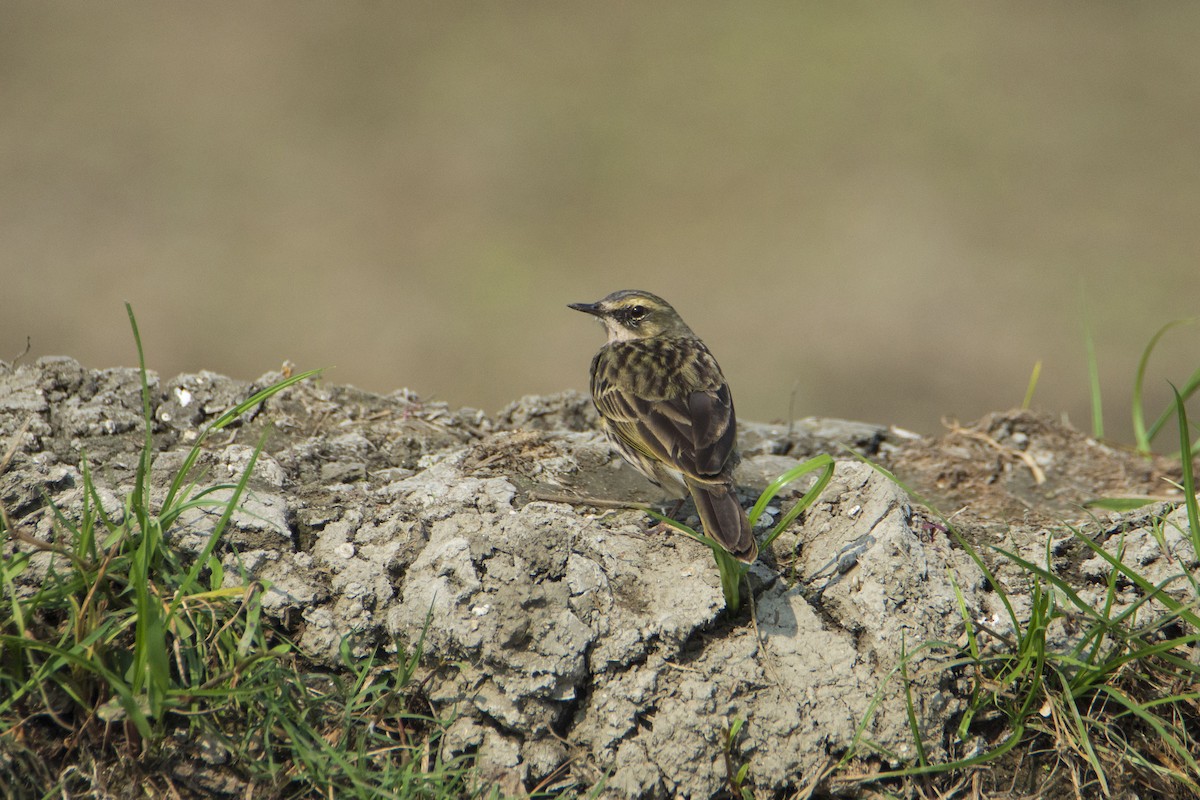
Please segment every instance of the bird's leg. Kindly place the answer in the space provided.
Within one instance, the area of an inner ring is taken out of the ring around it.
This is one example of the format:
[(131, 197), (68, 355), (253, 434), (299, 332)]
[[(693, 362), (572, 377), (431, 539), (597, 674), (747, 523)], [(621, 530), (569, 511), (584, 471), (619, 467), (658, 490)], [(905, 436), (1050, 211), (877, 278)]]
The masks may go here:
[(684, 497), (678, 499), (671, 511), (665, 515), (671, 518), (674, 520), (688, 498)]

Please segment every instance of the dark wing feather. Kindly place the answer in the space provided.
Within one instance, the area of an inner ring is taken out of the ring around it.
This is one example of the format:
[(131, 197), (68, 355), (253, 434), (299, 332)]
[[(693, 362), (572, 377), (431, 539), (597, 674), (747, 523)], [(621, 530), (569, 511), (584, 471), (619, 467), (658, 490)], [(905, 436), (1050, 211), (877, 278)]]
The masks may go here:
[(724, 471), (736, 446), (736, 425), (732, 401), (728, 385), (723, 383), (716, 391), (693, 392), (688, 398), (693, 427), (693, 435), (695, 475), (716, 475)]
[[(694, 378), (688, 386), (678, 382), (647, 382), (644, 392), (635, 394), (629, 387), (617, 384), (614, 373), (621, 358), (604, 359), (599, 370), (594, 370), (593, 395), (598, 409), (611, 428), (626, 444), (647, 456), (663, 462), (700, 481), (727, 479), (726, 468), (730, 466), (736, 443), (736, 425), (730, 391), (715, 361), (701, 344), (692, 354), (692, 363), (686, 365)], [(634, 357), (623, 353), (624, 363), (635, 361), (641, 350), (634, 350)], [(647, 359), (657, 354), (649, 350), (643, 354)], [(688, 391), (697, 385), (704, 388)]]

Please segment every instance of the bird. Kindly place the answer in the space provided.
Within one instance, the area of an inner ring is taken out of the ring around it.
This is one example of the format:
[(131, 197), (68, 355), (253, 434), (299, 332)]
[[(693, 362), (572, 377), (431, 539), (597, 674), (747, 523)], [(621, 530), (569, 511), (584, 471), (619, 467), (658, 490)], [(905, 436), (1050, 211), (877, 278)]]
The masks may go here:
[(714, 356), (669, 303), (658, 296), (641, 290), (620, 290), (594, 303), (572, 303), (568, 307), (597, 317), (607, 331), (607, 341), (591, 361), (590, 390), (605, 433), (624, 459), (652, 482), (681, 498), (692, 496), (705, 533), (738, 560), (748, 564), (757, 559), (758, 549), (748, 518), (737, 497), (732, 472), (738, 461), (736, 417), (730, 388)]

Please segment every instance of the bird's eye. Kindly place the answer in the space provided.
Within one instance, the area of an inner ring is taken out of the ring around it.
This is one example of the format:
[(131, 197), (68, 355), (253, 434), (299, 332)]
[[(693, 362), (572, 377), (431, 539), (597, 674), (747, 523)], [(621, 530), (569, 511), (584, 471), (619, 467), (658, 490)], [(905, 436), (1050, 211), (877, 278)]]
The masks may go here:
[(628, 309), (628, 314), (631, 321), (639, 321), (645, 317), (647, 313), (646, 308), (640, 305), (635, 305)]

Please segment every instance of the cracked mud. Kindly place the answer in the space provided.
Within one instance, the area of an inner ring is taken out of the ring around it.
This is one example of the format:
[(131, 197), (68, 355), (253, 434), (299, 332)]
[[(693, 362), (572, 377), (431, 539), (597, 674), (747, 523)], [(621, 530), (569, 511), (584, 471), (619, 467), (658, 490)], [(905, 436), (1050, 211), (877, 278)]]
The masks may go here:
[[(406, 391), (379, 397), (344, 386), (308, 382), (294, 387), (244, 416), (228, 437), (208, 443), (200, 465), (214, 484), (239, 475), (264, 429), (270, 432), (251, 481), (252, 493), (232, 521), (220, 549), (229, 584), (258, 579), (268, 585), (264, 609), (290, 627), (307, 655), (333, 664), (346, 636), (360, 654), (380, 645), (408, 648), (422, 638), (429, 697), (439, 713), (453, 718), (446, 746), (476, 755), (483, 775), (515, 775), (530, 786), (563, 768), (585, 785), (601, 781), (613, 797), (711, 796), (727, 786), (726, 737), (735, 719), (747, 721), (727, 754), (737, 764), (749, 763), (755, 784), (799, 791), (856, 742), (870, 741), (883, 762), (914, 757), (912, 729), (896, 668), (905, 652), (915, 720), (930, 760), (963, 756), (951, 744), (969, 682), (945, 664), (963, 633), (961, 603), (970, 615), (993, 615), (996, 600), (981, 571), (935, 516), (849, 450), (883, 463), (946, 514), (979, 547), (997, 543), (1038, 560), (1072, 521), (1114, 547), (1121, 530), (1126, 551), (1167, 574), (1186, 552), (1161, 553), (1147, 525), (1174, 509), (1164, 467), (1092, 440), (1049, 417), (1019, 412), (999, 414), (932, 439), (866, 424), (810, 419), (788, 425), (742, 424), (739, 478), (746, 503), (787, 466), (824, 451), (838, 458), (835, 476), (817, 502), (784, 533), (749, 573), (753, 597), (737, 616), (726, 613), (710, 551), (682, 535), (657, 531), (644, 513), (594, 505), (588, 501), (657, 500), (652, 487), (616, 457), (596, 430), (589, 400), (576, 394), (524, 398), (496, 415), (424, 402)], [(14, 367), (0, 364), (0, 443), (16, 452), (0, 483), (0, 498), (13, 521), (47, 542), (59, 536), (45, 502), (78, 508), (85, 452), (107, 513), (120, 516), (142, 443), (140, 381), (135, 369), (89, 370), (64, 357)], [(155, 484), (162, 493), (204, 424), (280, 374), (248, 384), (204, 372), (154, 382)], [(1124, 515), (1091, 516), (1081, 504), (1104, 493), (1161, 494), (1161, 504)], [(217, 514), (194, 509), (168, 533), (184, 553), (201, 549)], [(1059, 566), (1082, 584), (1103, 585), (1104, 560), (1071, 560), (1064, 544)], [(21, 579), (31, 586), (57, 556), (47, 551)], [(1019, 594), (1019, 575), (998, 565), (997, 576)], [(802, 493), (799, 487), (772, 503), (776, 516)]]

